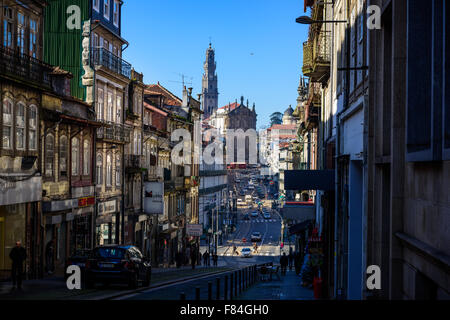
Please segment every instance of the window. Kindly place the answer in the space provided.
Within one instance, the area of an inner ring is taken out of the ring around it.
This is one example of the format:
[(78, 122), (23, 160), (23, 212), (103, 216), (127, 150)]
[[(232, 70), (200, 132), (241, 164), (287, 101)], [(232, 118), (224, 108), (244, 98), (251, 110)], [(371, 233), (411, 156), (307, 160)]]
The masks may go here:
[(108, 91), (107, 104), (107, 121), (111, 122), (114, 121), (113, 116), (113, 93), (110, 91)]
[(95, 11), (99, 12), (99, 4), (100, 0), (93, 0), (93, 7)]
[(29, 49), (29, 55), (34, 58), (37, 58), (37, 31), (37, 21), (32, 19), (30, 19), (30, 30)]
[(116, 162), (116, 186), (119, 187), (120, 187), (121, 183), (121, 160), (119, 155), (117, 155)]
[(60, 177), (67, 177), (67, 137), (63, 135), (63, 136), (60, 137), (59, 148), (59, 167)]
[(119, 95), (117, 95), (116, 98), (116, 122), (120, 124), (121, 122), (122, 124), (122, 97)]
[(140, 155), (138, 156), (142, 155), (142, 152), (141, 147), (142, 149), (141, 142), (141, 133), (138, 133), (137, 149), (137, 155)]
[(23, 13), (18, 12), (17, 31), (17, 46), (21, 54), (24, 54), (25, 46), (25, 17)]
[(12, 39), (14, 21), (13, 18), (13, 9), (5, 6), (3, 11), (4, 19), (4, 29), (3, 45), (6, 47), (10, 47), (10, 49), (13, 45), (13, 37)]
[(9, 100), (4, 100), (3, 103), (3, 128), (2, 141), (2, 145), (4, 149), (12, 149), (12, 134), (13, 130), (12, 115), (13, 106), (11, 101)]
[(54, 156), (54, 137), (51, 133), (46, 136), (45, 155), (45, 176), (48, 177), (53, 177)]
[(108, 154), (107, 156), (106, 173), (106, 185), (109, 187), (113, 186), (112, 185), (112, 163), (111, 154)]
[(103, 164), (103, 158), (101, 153), (99, 153), (97, 154), (96, 163), (96, 184), (98, 185), (102, 185), (103, 183), (102, 175), (103, 171), (102, 172)]
[(137, 153), (137, 148), (138, 140), (137, 135), (138, 135), (136, 131), (134, 131), (133, 142), (133, 150), (132, 152), (135, 156)]
[(99, 47), (99, 38), (97, 33), (93, 33), (92, 46), (95, 48)]
[(91, 153), (90, 147), (90, 143), (88, 139), (85, 139), (83, 145), (83, 174), (84, 176), (88, 176), (90, 173), (90, 151)]
[(78, 176), (79, 174), (79, 154), (80, 156), (79, 149), (79, 140), (78, 138), (74, 138), (72, 141), (72, 150), (71, 154), (72, 158), (71, 164), (72, 162), (72, 176)]
[(33, 151), (37, 150), (37, 108), (35, 105), (31, 105), (29, 109), (29, 150), (33, 150)]
[(99, 87), (98, 91), (97, 108), (96, 113), (97, 111), (97, 119), (99, 120), (103, 120), (104, 101), (104, 93), (103, 89), (100, 89)]
[(108, 21), (110, 18), (110, 1), (112, 0), (104, 0), (104, 16)]
[(109, 41), (105, 39), (103, 39), (103, 48), (107, 50), (109, 50)]
[(118, 27), (119, 25), (119, 15), (120, 5), (118, 0), (114, 0), (113, 17), (113, 21), (115, 26)]
[(16, 106), (16, 149), (20, 150), (24, 150), (26, 145), (25, 140), (26, 140), (25, 129), (25, 106), (24, 104), (19, 102)]
[(363, 40), (365, 24), (364, 23), (365, 19), (364, 0), (359, 0), (359, 8), (360, 12), (359, 23), (359, 42), (360, 44)]

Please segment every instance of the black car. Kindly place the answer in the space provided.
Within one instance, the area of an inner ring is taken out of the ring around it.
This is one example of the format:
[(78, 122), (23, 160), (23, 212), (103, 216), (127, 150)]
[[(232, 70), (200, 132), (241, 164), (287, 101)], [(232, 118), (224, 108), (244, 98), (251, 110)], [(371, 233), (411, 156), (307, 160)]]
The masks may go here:
[(65, 278), (66, 280), (69, 275), (67, 273), (67, 268), (72, 265), (75, 265), (79, 267), (83, 275), (85, 271), (85, 266), (87, 261), (89, 258), (91, 251), (92, 250), (86, 249), (75, 250), (74, 254), (69, 257), (66, 262), (65, 267), (66, 272), (65, 273)]
[(151, 278), (151, 265), (149, 260), (143, 256), (139, 249), (133, 246), (129, 246), (109, 245), (95, 248), (92, 253), (86, 264), (86, 284), (88, 288), (94, 287), (96, 282), (101, 282), (105, 284), (114, 283), (126, 283), (131, 288), (137, 288), (141, 280), (144, 286), (149, 286)]

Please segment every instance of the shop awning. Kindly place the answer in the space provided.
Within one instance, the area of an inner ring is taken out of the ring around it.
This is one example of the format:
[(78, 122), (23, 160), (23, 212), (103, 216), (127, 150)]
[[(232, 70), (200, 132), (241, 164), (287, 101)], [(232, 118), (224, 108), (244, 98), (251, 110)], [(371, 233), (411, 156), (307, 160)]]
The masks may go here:
[(289, 235), (292, 235), (297, 234), (309, 228), (309, 227), (313, 222), (313, 220), (306, 220), (306, 221), (294, 225), (290, 227), (289, 228)]
[(320, 190), (327, 191), (335, 189), (335, 170), (288, 170), (284, 172), (285, 190)]
[(281, 214), (284, 219), (288, 219), (295, 220), (299, 223), (306, 221), (315, 219), (315, 204), (311, 202), (312, 203), (300, 202), (296, 203), (294, 202), (290, 202), (289, 205), (285, 205), (281, 210)]

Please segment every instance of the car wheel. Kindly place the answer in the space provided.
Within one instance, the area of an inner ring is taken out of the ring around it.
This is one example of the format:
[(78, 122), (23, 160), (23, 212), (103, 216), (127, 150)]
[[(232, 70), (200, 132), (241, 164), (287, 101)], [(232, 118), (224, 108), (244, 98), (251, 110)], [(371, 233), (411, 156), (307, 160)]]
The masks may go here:
[(95, 282), (91, 279), (87, 279), (86, 282), (86, 288), (89, 289), (94, 289), (95, 287)]
[(129, 287), (132, 289), (134, 289), (138, 287), (138, 276), (137, 272), (135, 272), (131, 274), (129, 282)]
[(146, 287), (150, 286), (151, 278), (151, 273), (149, 272), (147, 272), (147, 275), (143, 285)]

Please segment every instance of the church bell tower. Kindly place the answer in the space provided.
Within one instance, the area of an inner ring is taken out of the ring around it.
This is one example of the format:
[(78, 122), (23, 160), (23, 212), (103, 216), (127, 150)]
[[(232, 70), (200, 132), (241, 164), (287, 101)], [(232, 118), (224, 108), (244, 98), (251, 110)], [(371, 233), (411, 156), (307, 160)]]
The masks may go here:
[(218, 95), (217, 76), (216, 71), (215, 52), (210, 43), (208, 48), (206, 52), (206, 60), (204, 64), (204, 72), (202, 80), (202, 100), (204, 115), (205, 119), (211, 116), (211, 115), (218, 107)]

